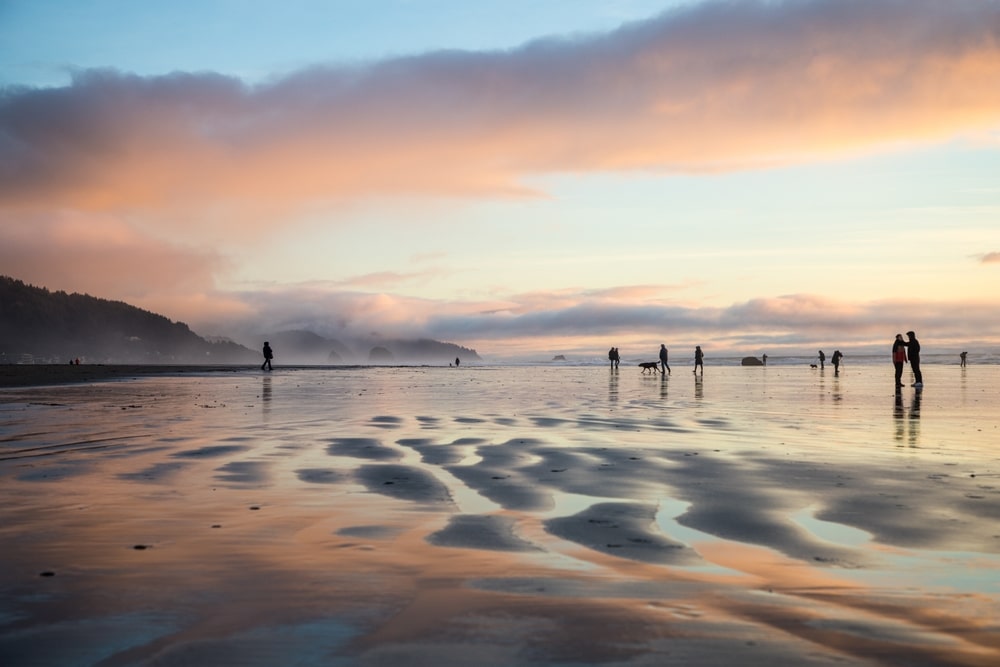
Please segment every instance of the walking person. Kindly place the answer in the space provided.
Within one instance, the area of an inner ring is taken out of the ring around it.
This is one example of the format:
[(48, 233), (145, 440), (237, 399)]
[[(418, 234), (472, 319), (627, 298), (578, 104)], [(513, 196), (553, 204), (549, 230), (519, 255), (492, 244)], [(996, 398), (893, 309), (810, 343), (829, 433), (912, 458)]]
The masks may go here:
[(265, 366), (268, 371), (272, 370), (273, 351), (269, 344), (269, 342), (265, 341), (263, 347), (263, 351), (264, 361), (261, 367), (261, 370), (265, 370)]
[(620, 364), (620, 355), (619, 351), (616, 346), (613, 350), (613, 365), (616, 370)]
[(923, 388), (922, 375), (920, 365), (920, 344), (915, 335), (914, 331), (909, 331), (906, 333), (908, 340), (904, 343), (907, 348), (909, 361), (914, 377), (913, 387), (919, 388)]
[(960, 367), (965, 368), (967, 364), (967, 351), (964, 351), (960, 353)]
[(839, 374), (839, 367), (841, 360), (843, 356), (839, 350), (835, 350), (832, 356), (832, 361), (835, 371), (835, 375)]
[(906, 344), (903, 339), (902, 334), (897, 333), (892, 346), (892, 359), (895, 370), (895, 386), (898, 388), (903, 386), (902, 380), (902, 376), (904, 365), (907, 361)]
[(820, 365), (820, 370), (824, 369), (825, 358), (826, 358), (824, 353), (821, 349), (820, 351), (819, 349), (818, 354)]
[(703, 367), (703, 352), (700, 346), (696, 346), (695, 353), (694, 373), (698, 373), (697, 372), (700, 367), (703, 375), (704, 372)]
[(661, 344), (659, 352), (659, 359), (662, 365), (661, 373), (665, 375), (666, 374), (671, 372), (668, 362), (668, 351), (664, 344)]

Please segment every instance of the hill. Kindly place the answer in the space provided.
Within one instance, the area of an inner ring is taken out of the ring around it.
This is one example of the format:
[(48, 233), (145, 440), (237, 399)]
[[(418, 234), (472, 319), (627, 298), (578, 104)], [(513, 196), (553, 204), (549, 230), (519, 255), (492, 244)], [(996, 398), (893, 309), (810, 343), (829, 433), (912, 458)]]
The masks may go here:
[(268, 340), (275, 351), (275, 361), (285, 365), (392, 364), (427, 364), (442, 365), (453, 362), (456, 357), (466, 361), (482, 361), (475, 350), (455, 344), (428, 339), (408, 340), (352, 340), (346, 343), (336, 339), (325, 338), (310, 331), (293, 330), (272, 333), (260, 336), (261, 340)]
[[(103, 299), (84, 294), (51, 291), (0, 275), (0, 364), (19, 363), (66, 363), (77, 358), (87, 363), (118, 364), (178, 364), (201, 365), (260, 364), (260, 345), (268, 339), (275, 351), (275, 362), (280, 365), (377, 364), (448, 364), (459, 358), (463, 361), (482, 361), (474, 350), (451, 343), (428, 340), (353, 340), (348, 343), (322, 337), (310, 331), (283, 331), (261, 336), (247, 347), (225, 338), (208, 340), (196, 334), (185, 324), (122, 302)], [(373, 355), (377, 347), (384, 351)]]
[(194, 333), (184, 324), (122, 302), (102, 299), (83, 294), (51, 291), (0, 275), (0, 363), (65, 363), (78, 358), (88, 363), (171, 364), (239, 364), (258, 361), (259, 353), (228, 340), (210, 342)]

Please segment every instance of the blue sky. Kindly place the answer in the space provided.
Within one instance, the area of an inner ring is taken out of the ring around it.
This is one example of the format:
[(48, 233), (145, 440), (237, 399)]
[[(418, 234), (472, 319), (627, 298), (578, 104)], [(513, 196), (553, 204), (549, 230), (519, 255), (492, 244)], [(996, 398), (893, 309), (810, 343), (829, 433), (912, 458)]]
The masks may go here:
[(722, 354), (881, 349), (896, 331), (914, 328), (936, 349), (1000, 346), (1000, 92), (1000, 2), (814, 0), (799, 2), (440, 2), (0, 2), (0, 262), (5, 273), (41, 286), (124, 300), (188, 323), (199, 333), (250, 339), (259, 332), (308, 327), (328, 336), (427, 336), (472, 346), (485, 356), (597, 354), (617, 343), (624, 351), (702, 345)]

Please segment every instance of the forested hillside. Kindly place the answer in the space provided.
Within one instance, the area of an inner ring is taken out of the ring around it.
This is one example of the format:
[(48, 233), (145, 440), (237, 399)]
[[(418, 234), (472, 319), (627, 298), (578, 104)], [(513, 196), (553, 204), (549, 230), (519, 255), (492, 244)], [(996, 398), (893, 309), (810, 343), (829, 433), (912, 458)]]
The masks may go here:
[(0, 275), (0, 363), (65, 363), (78, 358), (87, 363), (208, 364), (254, 363), (260, 354), (230, 341), (210, 342), (197, 335), (184, 324), (122, 302), (102, 299), (82, 294), (51, 291)]

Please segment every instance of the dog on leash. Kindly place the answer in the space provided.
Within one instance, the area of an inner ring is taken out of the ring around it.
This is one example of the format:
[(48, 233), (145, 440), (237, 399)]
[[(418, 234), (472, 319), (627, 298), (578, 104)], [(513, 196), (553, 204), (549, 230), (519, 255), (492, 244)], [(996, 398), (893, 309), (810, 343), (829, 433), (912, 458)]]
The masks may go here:
[(637, 365), (642, 368), (642, 372), (644, 375), (648, 369), (654, 373), (658, 371), (659, 366), (659, 362), (642, 362)]

